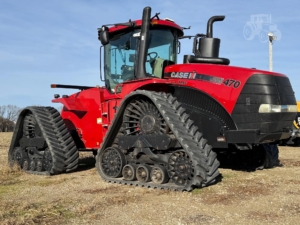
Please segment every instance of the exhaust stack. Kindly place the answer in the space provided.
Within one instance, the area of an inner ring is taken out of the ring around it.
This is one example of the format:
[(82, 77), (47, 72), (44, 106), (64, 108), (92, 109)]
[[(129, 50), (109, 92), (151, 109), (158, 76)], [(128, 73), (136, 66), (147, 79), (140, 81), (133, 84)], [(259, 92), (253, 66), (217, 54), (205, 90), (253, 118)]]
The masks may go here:
[(219, 21), (223, 21), (225, 18), (225, 16), (213, 16), (208, 20), (207, 27), (206, 37), (204, 37), (200, 38), (199, 43), (199, 50), (198, 48), (201, 57), (213, 58), (217, 58), (219, 57), (220, 39), (216, 38), (213, 38), (213, 23)]
[(149, 39), (150, 20), (151, 12), (151, 8), (149, 7), (145, 7), (143, 11), (142, 23), (141, 30), (140, 39), (140, 43), (138, 49), (138, 54), (137, 59), (135, 65), (135, 75), (137, 79), (146, 77), (146, 73), (145, 64), (146, 62)]

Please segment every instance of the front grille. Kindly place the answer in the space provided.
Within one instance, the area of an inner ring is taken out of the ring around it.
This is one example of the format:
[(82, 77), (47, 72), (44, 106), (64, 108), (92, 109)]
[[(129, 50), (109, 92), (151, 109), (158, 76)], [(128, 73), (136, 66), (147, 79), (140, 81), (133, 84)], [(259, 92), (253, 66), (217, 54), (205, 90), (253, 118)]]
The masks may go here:
[(259, 74), (261, 75), (254, 75), (249, 78), (243, 88), (232, 113), (232, 117), (239, 130), (244, 129), (258, 129), (264, 133), (281, 132), (284, 128), (291, 127), (293, 121), (295, 117), (295, 113), (258, 113), (259, 107), (262, 104), (289, 105), (294, 105), (296, 102), (292, 87), (288, 78), (286, 77), (267, 75)]

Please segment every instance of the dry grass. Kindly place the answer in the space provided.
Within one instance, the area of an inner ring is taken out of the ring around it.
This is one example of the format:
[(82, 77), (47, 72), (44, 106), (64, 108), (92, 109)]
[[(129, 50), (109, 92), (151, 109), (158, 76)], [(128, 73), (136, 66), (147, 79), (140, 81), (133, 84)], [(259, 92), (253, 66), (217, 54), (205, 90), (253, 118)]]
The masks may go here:
[(227, 169), (220, 169), (223, 176), (222, 182), (204, 189), (197, 189), (190, 193), (164, 191), (106, 183), (101, 180), (94, 167), (94, 161), (91, 154), (81, 154), (80, 168), (78, 172), (49, 177), (26, 174), (16, 168), (12, 170), (7, 167), (7, 154), (12, 133), (0, 133), (0, 218), (1, 224), (298, 224), (300, 219), (300, 148), (280, 147), (280, 157), (283, 167), (253, 172), (238, 171)]

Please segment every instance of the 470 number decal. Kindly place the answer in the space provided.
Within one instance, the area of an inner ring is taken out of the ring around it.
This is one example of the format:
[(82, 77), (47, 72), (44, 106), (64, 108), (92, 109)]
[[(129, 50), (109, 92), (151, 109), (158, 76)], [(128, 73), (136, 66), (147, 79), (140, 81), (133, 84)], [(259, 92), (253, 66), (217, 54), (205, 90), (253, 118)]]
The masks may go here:
[(223, 82), (224, 85), (229, 87), (238, 88), (240, 86), (241, 82), (237, 80), (231, 79), (227, 79), (224, 81)]

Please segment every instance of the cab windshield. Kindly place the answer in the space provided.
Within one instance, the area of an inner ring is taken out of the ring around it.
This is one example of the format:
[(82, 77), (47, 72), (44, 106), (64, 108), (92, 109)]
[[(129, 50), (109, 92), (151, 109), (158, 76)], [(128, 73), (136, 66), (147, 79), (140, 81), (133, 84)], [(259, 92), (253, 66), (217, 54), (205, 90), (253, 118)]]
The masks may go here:
[[(135, 79), (134, 72), (135, 65), (137, 54), (140, 35), (140, 30), (135, 30), (125, 33), (118, 34), (111, 38), (109, 44), (105, 45), (104, 66), (105, 82), (107, 88), (113, 93), (116, 85), (125, 81), (131, 80)], [(146, 70), (147, 76), (152, 77), (161, 77), (161, 62), (165, 60), (169, 62), (176, 63), (177, 59), (177, 35), (169, 29), (158, 29), (156, 30), (150, 30), (150, 34), (148, 52), (145, 66)], [(160, 64), (160, 72), (155, 66)]]

